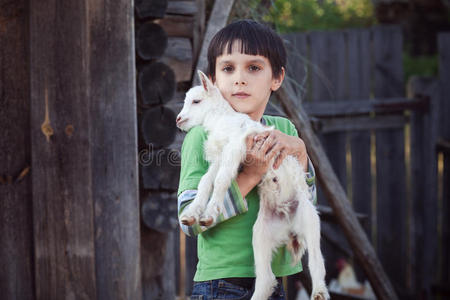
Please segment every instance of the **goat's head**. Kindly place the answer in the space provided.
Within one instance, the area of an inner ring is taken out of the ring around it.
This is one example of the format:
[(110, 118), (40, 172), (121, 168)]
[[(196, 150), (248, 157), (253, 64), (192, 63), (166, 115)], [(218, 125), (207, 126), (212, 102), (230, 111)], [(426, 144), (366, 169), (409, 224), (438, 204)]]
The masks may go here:
[(213, 110), (217, 109), (219, 103), (224, 100), (219, 90), (203, 72), (199, 71), (198, 72), (199, 77), (202, 84), (191, 88), (186, 94), (183, 107), (176, 119), (177, 127), (184, 131), (187, 131), (195, 126), (203, 124), (206, 115), (207, 115)]

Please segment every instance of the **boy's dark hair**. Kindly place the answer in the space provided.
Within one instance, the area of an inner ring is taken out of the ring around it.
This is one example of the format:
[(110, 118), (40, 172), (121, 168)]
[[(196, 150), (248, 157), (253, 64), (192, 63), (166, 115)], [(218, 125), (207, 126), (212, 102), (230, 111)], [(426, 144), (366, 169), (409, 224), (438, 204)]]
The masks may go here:
[[(232, 52), (233, 41), (241, 41), (241, 48), (239, 52), (250, 55), (260, 55), (266, 57), (269, 61), (271, 65), (273, 78), (278, 78), (282, 72), (282, 67), (286, 68), (286, 51), (282, 39), (274, 30), (267, 26), (252, 20), (246, 19), (233, 22), (223, 28), (215, 34), (210, 43), (207, 54), (208, 64), (207, 74), (215, 81), (215, 69), (217, 57), (224, 53), (228, 54)], [(227, 47), (226, 52), (224, 47)]]

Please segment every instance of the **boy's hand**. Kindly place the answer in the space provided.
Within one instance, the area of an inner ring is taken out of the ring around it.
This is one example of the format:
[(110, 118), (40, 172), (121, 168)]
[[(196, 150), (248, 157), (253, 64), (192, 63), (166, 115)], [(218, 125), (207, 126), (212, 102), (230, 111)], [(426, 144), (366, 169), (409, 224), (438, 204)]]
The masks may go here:
[(246, 159), (244, 163), (242, 171), (238, 175), (236, 180), (243, 197), (245, 197), (250, 190), (259, 183), (262, 177), (267, 171), (273, 158), (278, 155), (274, 163), (274, 168), (278, 168), (284, 158), (288, 155), (294, 155), (305, 168), (305, 173), (307, 170), (307, 156), (305, 144), (300, 138), (287, 135), (277, 130), (273, 130), (257, 135), (254, 134), (247, 136), (246, 141), (247, 150)]
[(280, 166), (282, 162), (287, 155), (291, 155), (297, 158), (304, 168), (305, 172), (307, 171), (307, 162), (308, 158), (305, 144), (302, 139), (298, 137), (292, 136), (285, 134), (278, 130), (272, 130), (256, 135), (255, 139), (257, 140), (264, 139), (270, 145), (267, 145), (271, 155), (276, 154), (277, 157), (273, 166), (276, 170)]
[(255, 179), (256, 183), (260, 181), (262, 177), (267, 171), (273, 158), (277, 155), (277, 153), (274, 148), (274, 137), (267, 134), (262, 134), (258, 135), (252, 134), (246, 137), (246, 148), (247, 146), (246, 158), (244, 162), (244, 166), (242, 172), (243, 173)]

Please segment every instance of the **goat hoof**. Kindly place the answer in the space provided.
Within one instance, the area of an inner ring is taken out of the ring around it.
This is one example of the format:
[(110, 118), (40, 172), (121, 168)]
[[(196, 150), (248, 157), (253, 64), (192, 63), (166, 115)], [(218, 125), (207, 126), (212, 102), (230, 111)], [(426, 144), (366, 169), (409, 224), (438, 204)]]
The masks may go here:
[(181, 218), (181, 223), (184, 225), (188, 226), (192, 226), (195, 222), (196, 221), (194, 217), (188, 217), (186, 216)]
[(329, 295), (327, 291), (323, 291), (315, 293), (314, 292), (312, 299), (315, 300), (325, 300), (329, 299)]
[(212, 217), (207, 217), (209, 218), (204, 218), (200, 219), (199, 224), (200, 222), (200, 225), (204, 226), (208, 226), (212, 225), (213, 221), (214, 221)]

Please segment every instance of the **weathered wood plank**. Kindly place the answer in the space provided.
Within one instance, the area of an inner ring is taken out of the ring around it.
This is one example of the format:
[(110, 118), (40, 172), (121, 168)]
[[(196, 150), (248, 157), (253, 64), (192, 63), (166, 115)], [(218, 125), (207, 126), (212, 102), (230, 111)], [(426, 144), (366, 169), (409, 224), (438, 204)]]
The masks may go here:
[(192, 38), (194, 29), (195, 18), (191, 16), (166, 15), (165, 15), (162, 19), (155, 20), (154, 23), (158, 24), (162, 27), (169, 37), (181, 37)]
[(166, 12), (167, 14), (184, 15), (196, 15), (198, 9), (195, 1), (169, 1), (168, 4)]
[(299, 33), (293, 33), (289, 34), (282, 35), (287, 53), (288, 62), (287, 60), (287, 68), (286, 72), (285, 81), (290, 83), (293, 87), (296, 95), (297, 95), (297, 104), (304, 102), (306, 94), (307, 89), (308, 67), (308, 52), (307, 35)]
[[(0, 127), (2, 131), (0, 138), (0, 177), (4, 180), (0, 184), (0, 271), (0, 290), (2, 299), (35, 299), (34, 288), (34, 279), (32, 205), (30, 161), (31, 152), (30, 131), (30, 115), (31, 111), (29, 97), (30, 90), (29, 71), (29, 16), (28, 1), (10, 1), (0, 0)], [(23, 177), (19, 177), (24, 169)]]
[(176, 82), (182, 82), (191, 81), (193, 64), (193, 51), (191, 43), (189, 39), (185, 38), (172, 37), (168, 39), (168, 46), (161, 61), (167, 64), (174, 71), (175, 77)]
[[(92, 148), (91, 152), (93, 199), (95, 199), (95, 217), (96, 235), (95, 239), (97, 295), (100, 299), (142, 299), (140, 251), (140, 217), (138, 183), (136, 96), (135, 45), (133, 25), (134, 19), (133, 2), (122, 0), (111, 3), (98, 0), (85, 2), (90, 5), (85, 10), (89, 17), (90, 31), (90, 88), (91, 98), (90, 111), (92, 128), (90, 133)], [(110, 35), (109, 30), (115, 33)]]
[(313, 124), (317, 132), (322, 133), (328, 133), (350, 131), (365, 131), (369, 130), (399, 128), (403, 129), (406, 123), (408, 123), (409, 117), (404, 115), (378, 115), (373, 117), (367, 116), (357, 116), (349, 118), (338, 118), (322, 119), (314, 120)]
[(302, 110), (293, 105), (295, 97), (285, 84), (275, 93), (286, 113), (296, 126), (301, 137), (305, 142), (310, 157), (316, 169), (317, 177), (326, 194), (340, 224), (359, 262), (366, 273), (377, 296), (381, 299), (398, 299), (393, 288), (380, 263), (377, 258), (376, 254), (359, 223), (348, 200), (344, 190), (340, 184), (338, 178), (334, 172), (319, 140), (313, 131), (308, 120), (308, 116)]
[(411, 159), (411, 191), (413, 215), (413, 221), (410, 226), (412, 239), (410, 252), (414, 254), (414, 259), (411, 266), (411, 281), (417, 297), (424, 295), (430, 296), (430, 290), (431, 284), (438, 281), (436, 269), (438, 254), (437, 247), (438, 243), (437, 234), (438, 207), (437, 162), (437, 153), (435, 147), (438, 138), (437, 133), (439, 106), (438, 83), (435, 78), (413, 77), (408, 84), (408, 96), (413, 97), (418, 94), (427, 96), (431, 99), (430, 108), (427, 112), (411, 112), (411, 141), (410, 145)]
[[(335, 31), (331, 32), (313, 32), (309, 35), (310, 43), (310, 53), (311, 65), (317, 69), (311, 73), (311, 80), (312, 84), (311, 99), (313, 103), (326, 100), (336, 102), (339, 100), (347, 98), (347, 47), (343, 31)], [(338, 177), (341, 184), (345, 190), (347, 189), (346, 158), (346, 133), (343, 131), (336, 132), (322, 131), (320, 135), (321, 140), (327, 155)], [(329, 280), (332, 270), (336, 268), (335, 262), (340, 258), (338, 253), (331, 244), (326, 241), (324, 243), (324, 255), (328, 258), (325, 262), (327, 270), (331, 271), (327, 276)], [(319, 186), (318, 203), (327, 203), (327, 199), (323, 195), (321, 186)], [(343, 239), (342, 235), (335, 238)]]
[(36, 299), (74, 298), (92, 299), (97, 297), (97, 292), (95, 250), (94, 203), (91, 173), (92, 169), (89, 128), (92, 124), (89, 119), (90, 94), (88, 93), (90, 85), (87, 73), (89, 54), (82, 50), (89, 48), (90, 42), (85, 33), (90, 29), (85, 22), (85, 3), (80, 1), (58, 5), (55, 1), (30, 1), (30, 36), (31, 112), (31, 122), (33, 201), (34, 238), (35, 246), (35, 274), (40, 274), (36, 279)]
[(371, 99), (368, 96), (364, 97), (350, 98), (353, 100), (345, 101), (323, 101), (304, 103), (303, 105), (305, 110), (309, 115), (322, 118), (342, 116), (343, 117), (368, 114), (373, 113), (379, 113), (383, 114), (388, 113), (394, 113), (401, 114), (406, 110), (415, 110), (419, 111), (424, 110), (428, 110), (429, 102), (426, 98), (418, 97), (412, 99), (404, 98), (397, 98)]
[(168, 1), (166, 0), (136, 0), (134, 3), (136, 13), (137, 17), (142, 19), (147, 18), (162, 18), (164, 15), (167, 9), (168, 5)]
[[(450, 103), (447, 98), (450, 93), (450, 33), (446, 32), (439, 35), (438, 39), (439, 55), (440, 99), (439, 134), (444, 140), (450, 140), (450, 118), (448, 117), (450, 114)], [(440, 282), (445, 283), (450, 282), (450, 254), (449, 256), (450, 248), (450, 185), (448, 184), (450, 181), (450, 155), (446, 153), (444, 154), (443, 171), (443, 179), (442, 184), (443, 188), (442, 195), (442, 215), (441, 220), (443, 221), (442, 228), (442, 245), (441, 252), (443, 255), (441, 262), (442, 272)]]
[[(406, 276), (407, 264), (411, 262), (411, 257), (407, 251), (408, 231), (406, 226), (407, 210), (405, 179), (405, 149), (403, 129), (390, 129), (388, 130), (377, 130), (376, 135), (376, 172), (377, 194), (377, 252), (383, 265), (393, 282), (398, 294), (406, 290)], [(381, 26), (373, 28), (374, 78), (374, 97), (403, 97), (404, 93), (402, 61), (402, 34), (400, 28), (391, 26)]]
[(138, 196), (135, 77), (133, 17), (132, 3), (128, 1), (117, 1), (113, 4), (94, 1), (61, 2), (49, 0), (30, 2), (31, 121), (34, 237), (36, 262), (36, 298), (41, 299), (138, 299), (142, 298), (139, 246), (139, 217)]
[[(363, 227), (368, 238), (371, 240), (372, 226), (372, 199), (371, 194), (372, 185), (370, 152), (371, 146), (370, 127), (365, 130), (361, 130), (361, 125), (359, 129), (355, 130), (348, 135), (350, 144), (351, 164), (351, 201), (355, 211), (368, 215), (369, 217)], [(362, 104), (373, 102), (368, 100), (370, 96), (370, 76), (371, 68), (370, 64), (371, 60), (370, 53), (370, 31), (366, 29), (353, 29), (347, 31), (348, 53), (348, 78), (349, 90), (348, 94), (349, 102), (354, 101), (360, 108)], [(355, 271), (359, 279), (363, 278), (363, 271), (359, 265), (355, 265)], [(381, 118), (386, 125), (386, 118)], [(360, 125), (368, 123), (360, 122)]]
[[(313, 70), (311, 77), (312, 84), (311, 99), (314, 102), (327, 100), (336, 102), (339, 99), (345, 99), (347, 94), (346, 67), (346, 47), (344, 34), (341, 30), (334, 32), (313, 32), (309, 35), (311, 52), (310, 57)], [(345, 144), (345, 135), (337, 133), (324, 135), (321, 138), (327, 154), (338, 176), (342, 185), (346, 188)]]

